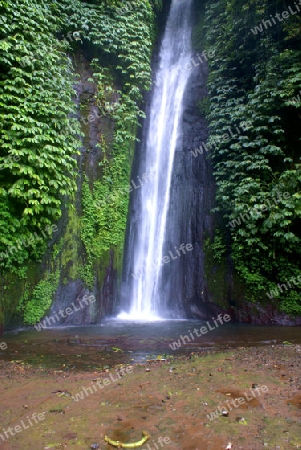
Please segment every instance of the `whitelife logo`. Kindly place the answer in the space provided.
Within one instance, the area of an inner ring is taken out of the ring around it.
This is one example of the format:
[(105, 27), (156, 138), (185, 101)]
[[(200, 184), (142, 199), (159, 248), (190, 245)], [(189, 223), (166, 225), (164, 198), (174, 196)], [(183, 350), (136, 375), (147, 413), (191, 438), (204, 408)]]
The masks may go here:
[(299, 103), (301, 99), (301, 89), (297, 95), (297, 97), (295, 97), (292, 99), (293, 103)]
[[(176, 252), (178, 256), (174, 255), (171, 250), (170, 252), (169, 250), (169, 255), (170, 256), (166, 255), (160, 259), (162, 260), (154, 261), (153, 262), (153, 268), (155, 268), (159, 265), (163, 266), (163, 265), (167, 264), (173, 260), (177, 259), (182, 256), (180, 252), (181, 250), (184, 255), (186, 254), (185, 248), (188, 252), (192, 250), (193, 250), (193, 248), (192, 244), (186, 244), (186, 245), (182, 243), (179, 247), (179, 250), (175, 245), (175, 252)], [(146, 269), (146, 264), (144, 263), (143, 267), (135, 273), (132, 273), (131, 276), (137, 280), (138, 279), (143, 275)]]
[[(95, 302), (96, 300), (95, 296), (90, 294), (89, 298), (86, 294), (79, 302), (80, 308), (76, 308), (76, 306), (73, 301), (71, 304), (73, 308), (69, 307), (65, 308), (65, 310), (61, 309), (60, 309), (57, 314), (56, 312), (51, 316), (47, 317), (42, 321), (36, 324), (34, 327), (37, 331), (41, 331), (41, 329), (45, 329), (48, 326), (54, 325), (56, 322), (60, 320), (60, 317), (57, 315), (60, 314), (61, 318), (65, 318), (68, 316), (72, 315), (74, 312), (79, 311), (90, 304)], [(85, 304), (84, 306), (82, 303), (83, 301)], [(63, 314), (65, 313), (66, 315)]]
[[(244, 392), (244, 397), (239, 397), (235, 399), (229, 400), (226, 401), (227, 406), (219, 406), (218, 409), (211, 413), (206, 415), (207, 418), (211, 421), (212, 421), (219, 417), (219, 416), (224, 415), (230, 411), (234, 408), (239, 408), (239, 405), (242, 405), (246, 403), (246, 401), (250, 401), (254, 399), (258, 393), (259, 397), (261, 395), (261, 391), (264, 393), (268, 392), (268, 388), (266, 385), (262, 385), (262, 386), (250, 389), (250, 394), (249, 396), (247, 392)], [(234, 406), (232, 407), (230, 406), (230, 402)]]
[[(15, 427), (9, 427), (5, 430), (4, 428), (2, 434), (0, 434), (0, 437), (2, 440), (4, 442), (12, 436), (15, 436), (16, 433), (20, 433), (24, 430), (29, 428), (40, 421), (44, 420), (46, 412), (42, 412), (44, 413), (33, 413), (31, 417), (26, 416), (27, 420), (27, 424), (26, 422), (25, 424), (26, 420), (21, 420), (20, 425), (16, 425)], [(35, 423), (31, 422), (34, 421)]]
[[(283, 288), (285, 288), (285, 291), (292, 289), (296, 286), (300, 286), (301, 280), (301, 276), (300, 274), (297, 278), (297, 282), (296, 279), (296, 277), (291, 277), (289, 281), (286, 281), (286, 285), (285, 283), (281, 284), (277, 284), (278, 289), (271, 290), (268, 294), (267, 292), (266, 295), (270, 298), (268, 299), (277, 298), (281, 295), (280, 294), (284, 292)], [(294, 286), (290, 283), (290, 282), (294, 283)]]
[(210, 143), (201, 142), (200, 147), (190, 151), (194, 158), (195, 157), (204, 153), (204, 149), (206, 153), (207, 152), (212, 150), (216, 144), (220, 142), (220, 140), (227, 142), (234, 138), (238, 137), (241, 133), (240, 129), (244, 132), (248, 130), (252, 126), (252, 122), (250, 121), (242, 121), (244, 122), (240, 122), (240, 127), (236, 126), (235, 129), (229, 126), (227, 129), (230, 133), (224, 133), (221, 137), (221, 139), (219, 138), (212, 139)]
[[(221, 315), (223, 314), (219, 314), (216, 319), (212, 318), (213, 322), (214, 322), (215, 326), (211, 327), (209, 321), (206, 322), (208, 328), (205, 326), (203, 326), (199, 329), (200, 333), (199, 335), (198, 330), (196, 327), (193, 331), (193, 333), (195, 333), (197, 337), (200, 337), (208, 332), (217, 328), (225, 322), (229, 322), (232, 318), (227, 314)], [(173, 350), (180, 348), (187, 343), (190, 342), (195, 339), (195, 337), (189, 329), (188, 332), (190, 334), (191, 340), (186, 334), (185, 336), (181, 335), (179, 340), (175, 341), (171, 344), (169, 344), (169, 347)]]
[(275, 18), (280, 22), (289, 18), (290, 16), (298, 14), (301, 10), (299, 7), (301, 4), (301, 0), (299, 0), (299, 4), (298, 5), (295, 1), (294, 4), (296, 8), (295, 12), (290, 5), (288, 8), (289, 11), (285, 11), (281, 12), (282, 20), (279, 13), (277, 13), (274, 17), (270, 14), (271, 20), (262, 20), (260, 25), (255, 26), (255, 28), (251, 28), (252, 33), (255, 35), (264, 31), (264, 30), (277, 24)]
[(0, 350), (6, 350), (8, 347), (7, 343), (3, 342), (1, 342), (0, 345)]
[[(171, 439), (168, 437), (164, 437), (160, 436), (157, 441), (159, 443), (157, 444), (153, 439), (153, 443), (154, 447), (151, 447), (149, 443), (146, 444), (146, 447), (142, 447), (142, 449), (141, 450), (145, 449), (146, 450), (160, 450), (158, 449), (163, 448), (164, 445), (167, 445), (171, 443)], [(159, 446), (158, 444), (160, 444), (160, 448)]]
[[(29, 238), (25, 239), (22, 239), (16, 242), (15, 246), (13, 245), (8, 246), (8, 247), (5, 253), (4, 252), (0, 253), (0, 262), (4, 257), (9, 257), (9, 253), (12, 254), (25, 247), (26, 248), (35, 245), (37, 240), (43, 240), (43, 237), (47, 239), (54, 233), (58, 231), (58, 229), (56, 225), (47, 225), (44, 231), (43, 230), (39, 230), (39, 232), (44, 236), (42, 237), (37, 234), (37, 232), (31, 234)], [(44, 233), (45, 232), (43, 231), (48, 232), (48, 236)]]
[[(243, 221), (244, 223), (252, 217), (253, 218), (259, 218), (261, 217), (261, 213), (266, 212), (267, 212), (270, 207), (271, 210), (274, 206), (283, 201), (282, 196), (286, 201), (290, 196), (291, 195), (287, 192), (281, 193), (281, 192), (277, 190), (278, 199), (277, 200), (274, 196), (271, 200), (267, 199), (265, 200), (267, 204), (264, 204), (258, 207), (253, 207), (252, 209), (245, 213), (240, 213), (240, 214), (237, 218), (230, 221), (228, 223), (231, 227), (232, 228), (236, 228), (234, 227), (241, 225)], [(274, 204), (272, 202), (273, 200)]]
[[(138, 180), (131, 180), (130, 184), (129, 185), (122, 188), (120, 188), (115, 191), (114, 191), (107, 195), (105, 199), (98, 201), (94, 204), (98, 207), (105, 207), (108, 203), (116, 201), (120, 195), (123, 196), (127, 195), (128, 193), (133, 191), (133, 189), (138, 189), (150, 181), (155, 177), (155, 172), (148, 172), (150, 173), (145, 173), (142, 175), (142, 179), (138, 176), (136, 177)], [(135, 184), (135, 181), (136, 181), (138, 185)]]
[(115, 382), (120, 380), (123, 376), (127, 376), (125, 375), (133, 372), (133, 367), (129, 366), (125, 368), (120, 368), (116, 373), (116, 378), (114, 378), (114, 374), (110, 373), (109, 375), (110, 376), (103, 379), (98, 379), (94, 384), (93, 380), (92, 383), (91, 381), (92, 387), (83, 387), (82, 385), (82, 390), (74, 395), (72, 398), (75, 402), (82, 400), (86, 397), (97, 392), (98, 388), (101, 389)]
[[(214, 58), (215, 56), (215, 51), (213, 50), (209, 50), (207, 55), (206, 56), (207, 51), (205, 49), (200, 56), (199, 52), (195, 55), (191, 57), (191, 63), (188, 63), (185, 67), (181, 67), (180, 69), (182, 73), (188, 71), (197, 67), (201, 64), (208, 62), (208, 58)], [(158, 71), (156, 78), (153, 83), (156, 86), (163, 84), (164, 78), (163, 80), (162, 74)], [(197, 59), (196, 61), (194, 60)]]

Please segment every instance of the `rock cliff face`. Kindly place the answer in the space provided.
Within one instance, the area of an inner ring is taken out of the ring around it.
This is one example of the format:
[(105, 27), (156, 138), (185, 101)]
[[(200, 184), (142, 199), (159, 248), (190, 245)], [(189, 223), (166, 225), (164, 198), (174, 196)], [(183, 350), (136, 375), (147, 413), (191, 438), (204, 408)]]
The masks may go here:
[[(83, 214), (81, 200), (83, 194), (82, 189), (83, 182), (86, 178), (91, 188), (94, 182), (101, 179), (100, 163), (103, 157), (102, 148), (98, 145), (101, 140), (101, 136), (106, 135), (107, 141), (112, 140), (114, 129), (113, 121), (102, 116), (96, 104), (95, 98), (97, 89), (95, 83), (92, 82), (92, 70), (87, 59), (83, 53), (77, 53), (75, 62), (75, 66), (80, 78), (76, 88), (78, 108), (78, 119), (84, 134), (82, 142), (81, 154), (78, 159), (78, 187), (77, 196), (74, 202), (73, 208), (69, 208), (69, 213), (65, 212), (60, 224), (57, 240), (63, 242), (57, 257), (60, 268), (60, 279), (50, 311), (47, 316), (52, 316), (59, 311), (71, 307), (74, 311), (69, 315), (57, 315), (56, 324), (80, 325), (98, 322), (101, 317), (111, 313), (116, 297), (116, 290), (117, 282), (114, 264), (114, 250), (109, 251), (107, 257), (96, 266), (93, 271), (94, 285), (89, 290), (79, 275), (79, 267), (85, 265), (85, 252), (81, 240), (79, 224)], [(90, 295), (95, 298), (95, 302), (84, 302)]]
[(166, 255), (172, 250), (174, 255), (177, 246), (191, 244), (193, 249), (169, 264), (164, 266), (165, 292), (169, 299), (171, 308), (179, 309), (183, 308), (187, 316), (192, 316), (196, 305), (201, 306), (202, 302), (208, 301), (208, 293), (204, 267), (205, 262), (204, 253), (204, 242), (206, 237), (212, 236), (213, 232), (212, 214), (210, 212), (214, 205), (214, 183), (210, 161), (207, 158), (208, 154), (205, 150), (199, 153), (195, 152), (207, 138), (207, 128), (205, 120), (201, 116), (196, 103), (206, 96), (205, 84), (207, 77), (207, 65), (201, 62), (198, 66), (186, 71), (189, 78), (188, 87), (185, 94), (185, 106), (183, 120), (183, 135), (175, 157), (171, 191), (169, 215), (167, 223), (167, 230)]

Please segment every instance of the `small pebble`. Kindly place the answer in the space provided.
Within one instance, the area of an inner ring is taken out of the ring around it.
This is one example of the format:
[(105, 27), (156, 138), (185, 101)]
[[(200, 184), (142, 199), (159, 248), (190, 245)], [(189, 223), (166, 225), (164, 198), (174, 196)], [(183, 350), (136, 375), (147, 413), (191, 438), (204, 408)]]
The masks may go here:
[(97, 444), (92, 444), (91, 447), (92, 450), (96, 450), (99, 449), (100, 445), (96, 443)]

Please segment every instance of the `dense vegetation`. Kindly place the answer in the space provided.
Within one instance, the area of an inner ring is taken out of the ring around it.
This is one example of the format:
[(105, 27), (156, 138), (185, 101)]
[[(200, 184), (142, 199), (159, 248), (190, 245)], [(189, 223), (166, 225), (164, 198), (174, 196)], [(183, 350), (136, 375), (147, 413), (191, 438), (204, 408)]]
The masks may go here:
[[(1, 5), (0, 56), (0, 116), (1, 125), (0, 146), (0, 219), (1, 233), (0, 238), (1, 266), (12, 268), (23, 263), (32, 255), (37, 256), (42, 254), (46, 247), (37, 239), (32, 239), (33, 231), (41, 235), (46, 226), (56, 222), (61, 213), (61, 202), (68, 192), (75, 189), (76, 183), (72, 175), (76, 164), (74, 157), (78, 148), (76, 136), (78, 129), (71, 116), (74, 109), (72, 84), (74, 80), (68, 73), (71, 69), (69, 61), (65, 53), (66, 45), (54, 36), (59, 26), (59, 21), (43, 3), (35, 4), (19, 1), (2, 1)], [(30, 245), (24, 246), (24, 241)]]
[[(78, 157), (82, 138), (88, 131), (79, 120), (80, 112), (75, 86), (81, 75), (76, 73), (76, 55), (84, 53), (92, 69), (91, 81), (96, 87), (95, 103), (101, 116), (112, 119), (116, 123), (108, 146), (106, 133), (100, 135), (102, 177), (95, 184), (85, 181), (81, 192), (83, 213), (79, 231), (86, 254), (81, 270), (73, 276), (82, 278), (89, 286), (93, 285), (93, 263), (112, 248), (123, 246), (129, 192), (125, 189), (129, 182), (132, 149), (135, 138), (143, 91), (150, 87), (150, 60), (155, 31), (153, 10), (162, 6), (160, 0), (149, 1), (139, 0), (132, 4), (114, 0), (108, 1), (83, 2), (79, 0), (48, 1), (0, 0), (0, 121), (1, 125), (0, 144), (0, 270), (2, 274), (15, 273), (20, 277), (27, 277), (30, 261), (40, 261), (64, 208), (69, 207), (71, 216), (78, 182)], [(18, 309), (22, 311), (26, 322), (33, 323), (41, 318), (50, 305), (52, 296), (59, 279), (54, 262), (36, 286), (26, 284)]]
[[(231, 255), (236, 269), (245, 282), (248, 291), (247, 298), (253, 301), (269, 301), (267, 293), (276, 289), (271, 297), (279, 301), (281, 310), (301, 315), (301, 278), (297, 279), (300, 275), (301, 239), (301, 177), (300, 150), (301, 28), (300, 14), (296, 6), (287, 1), (255, 0), (247, 2), (240, 0), (220, 0), (206, 3), (201, 14), (201, 20), (194, 38), (197, 47), (215, 51), (215, 58), (209, 60), (210, 72), (208, 84), (209, 104), (208, 118), (212, 148), (211, 154), (217, 186), (217, 212), (224, 220), (225, 242), (230, 234)], [(277, 290), (277, 284), (287, 284), (281, 288)], [(247, 122), (247, 126), (241, 127), (242, 122)]]

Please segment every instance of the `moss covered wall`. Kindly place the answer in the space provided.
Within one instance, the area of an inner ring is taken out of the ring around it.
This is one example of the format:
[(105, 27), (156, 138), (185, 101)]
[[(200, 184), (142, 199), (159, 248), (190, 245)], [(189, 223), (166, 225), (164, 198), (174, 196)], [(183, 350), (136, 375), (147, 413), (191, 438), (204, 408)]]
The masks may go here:
[[(43, 126), (51, 126), (54, 139), (60, 132), (58, 144), (36, 146), (35, 154), (42, 152), (47, 163), (53, 162), (57, 172), (47, 184), (58, 187), (52, 201), (57, 205), (56, 216), (41, 219), (9, 195), (12, 189), (1, 175), (8, 175), (13, 163), (14, 179), (6, 178), (13, 185), (24, 170), (17, 160), (11, 159), (12, 147), (0, 140), (0, 169), (6, 171), (0, 172), (0, 222), (7, 223), (9, 210), (11, 222), (15, 224), (22, 218), (24, 236), (43, 236), (34, 240), (26, 252), (21, 244), (11, 253), (12, 246), (19, 236), (9, 235), (15, 225), (7, 225), (6, 234), (0, 235), (0, 275), (1, 279), (0, 322), (9, 327), (19, 323), (33, 324), (56, 309), (81, 300), (87, 293), (96, 296), (96, 304), (74, 315), (75, 323), (90, 323), (111, 312), (117, 300), (117, 289), (122, 266), (124, 239), (128, 209), (130, 173), (139, 119), (143, 116), (143, 94), (150, 86), (150, 65), (156, 30), (154, 8), (160, 6), (160, 2), (138, 1), (135, 9), (121, 10), (122, 3), (114, 0), (95, 5), (79, 1), (43, 2), (36, 0), (30, 6), (22, 0), (9, 1), (0, 5), (5, 24), (0, 34), (0, 64), (2, 69), (0, 89), (7, 89), (9, 83), (18, 83), (38, 70), (45, 71), (40, 77), (48, 75), (48, 84), (40, 86), (41, 98), (31, 98), (30, 93), (26, 93), (29, 106), (35, 100), (35, 109), (31, 111), (29, 121), (38, 126), (38, 121), (43, 122)], [(29, 32), (12, 37), (17, 25), (17, 10), (22, 10)], [(34, 149), (28, 144), (26, 161), (31, 166), (29, 174), (42, 169), (32, 155)], [(65, 111), (50, 107), (44, 111), (46, 96), (53, 105), (61, 95)], [(64, 178), (70, 179), (69, 188), (60, 189), (60, 176), (58, 170), (65, 167)], [(30, 191), (35, 178), (24, 182), (25, 195), (38, 195), (38, 191)], [(37, 42), (44, 37), (48, 39), (40, 46), (32, 47), (31, 38), (35, 34)], [(28, 129), (19, 130), (20, 142), (26, 143)], [(64, 156), (65, 146), (71, 155), (73, 168)], [(24, 101), (21, 95), (14, 98), (15, 108)], [(23, 48), (11, 46), (14, 40), (22, 40)], [(53, 227), (53, 232), (41, 234), (47, 224)], [(8, 137), (12, 126), (8, 120), (4, 127)], [(0, 120), (9, 113), (0, 106)], [(30, 222), (24, 220), (29, 214), (34, 214)]]

